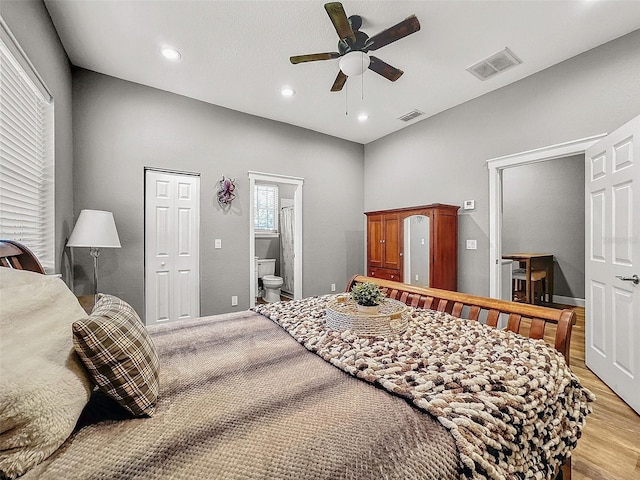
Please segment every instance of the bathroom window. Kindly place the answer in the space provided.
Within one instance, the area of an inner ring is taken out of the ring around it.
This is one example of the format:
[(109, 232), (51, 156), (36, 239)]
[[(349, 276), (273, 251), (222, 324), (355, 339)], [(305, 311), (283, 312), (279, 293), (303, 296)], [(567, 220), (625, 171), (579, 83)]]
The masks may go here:
[(254, 227), (256, 234), (260, 236), (278, 234), (278, 185), (256, 184), (254, 198)]

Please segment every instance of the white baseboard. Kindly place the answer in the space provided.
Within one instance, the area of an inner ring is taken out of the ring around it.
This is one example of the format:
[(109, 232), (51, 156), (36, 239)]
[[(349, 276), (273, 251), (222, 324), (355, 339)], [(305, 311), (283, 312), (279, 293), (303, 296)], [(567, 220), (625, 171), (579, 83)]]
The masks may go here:
[(569, 305), (585, 307), (585, 299), (569, 297), (557, 295), (554, 295), (553, 298), (554, 303), (565, 304)]

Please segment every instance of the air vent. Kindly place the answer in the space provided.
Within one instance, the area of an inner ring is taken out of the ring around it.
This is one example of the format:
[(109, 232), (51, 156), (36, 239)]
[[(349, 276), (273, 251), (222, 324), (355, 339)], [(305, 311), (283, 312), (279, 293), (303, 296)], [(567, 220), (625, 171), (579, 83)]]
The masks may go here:
[(465, 69), (478, 78), (483, 81), (522, 63), (522, 61), (508, 48), (505, 49), (492, 55), (489, 57)]
[(400, 120), (406, 122), (408, 122), (419, 116), (423, 115), (425, 113), (418, 110), (413, 110), (402, 116), (398, 118)]

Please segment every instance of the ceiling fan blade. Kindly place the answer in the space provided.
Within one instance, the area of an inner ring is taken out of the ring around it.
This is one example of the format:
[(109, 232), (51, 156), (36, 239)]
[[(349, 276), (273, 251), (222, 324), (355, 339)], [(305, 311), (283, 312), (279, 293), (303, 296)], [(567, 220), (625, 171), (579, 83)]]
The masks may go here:
[(295, 64), (306, 62), (322, 60), (328, 60), (338, 58), (341, 56), (338, 52), (328, 52), (326, 53), (320, 53), (303, 55), (293, 56), (290, 57), (290, 63)]
[(331, 89), (332, 93), (333, 92), (341, 91), (348, 77), (340, 70), (337, 76)]
[(420, 30), (420, 23), (415, 15), (411, 15), (411, 16), (397, 24), (373, 36), (368, 39), (366, 51), (375, 50), (396, 41)]
[(354, 44), (356, 40), (355, 35), (341, 3), (339, 2), (333, 2), (323, 5), (328, 14), (335, 28), (337, 33), (341, 40), (349, 38)]
[(393, 82), (402, 76), (404, 72), (390, 65), (385, 62), (374, 56), (370, 56), (370, 63), (368, 68), (373, 71)]

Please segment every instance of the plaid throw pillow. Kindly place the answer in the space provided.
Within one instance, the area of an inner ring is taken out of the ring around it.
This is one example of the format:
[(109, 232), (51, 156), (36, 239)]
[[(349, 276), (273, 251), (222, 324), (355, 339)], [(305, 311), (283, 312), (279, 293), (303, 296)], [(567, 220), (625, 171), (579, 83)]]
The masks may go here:
[(131, 306), (119, 298), (110, 295), (100, 294), (91, 315), (87, 319), (74, 322), (72, 326), (74, 347), (95, 383), (108, 395), (133, 414), (138, 416), (147, 415), (151, 416), (154, 412), (159, 390), (159, 360), (154, 345), (139, 317)]

